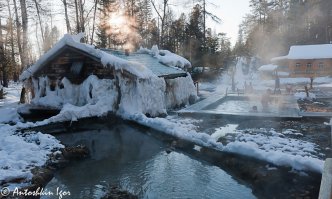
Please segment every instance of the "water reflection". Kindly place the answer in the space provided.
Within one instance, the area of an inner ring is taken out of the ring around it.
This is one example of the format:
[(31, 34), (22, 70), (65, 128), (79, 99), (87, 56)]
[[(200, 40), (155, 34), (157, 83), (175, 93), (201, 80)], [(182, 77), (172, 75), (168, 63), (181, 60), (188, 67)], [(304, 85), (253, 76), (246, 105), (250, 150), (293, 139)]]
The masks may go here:
[(74, 145), (83, 144), (89, 147), (91, 151), (91, 157), (85, 160), (73, 163), (64, 169), (60, 170), (46, 188), (49, 190), (54, 190), (58, 187), (71, 192), (71, 198), (99, 198), (102, 193), (103, 188), (113, 184), (119, 185), (130, 192), (138, 194), (140, 198), (255, 198), (252, 194), (250, 189), (237, 183), (234, 179), (220, 168), (207, 163), (198, 161), (178, 152), (172, 152), (168, 155), (165, 151), (166, 146), (161, 142), (145, 134), (141, 133), (139, 129), (131, 127), (127, 125), (121, 124), (110, 128), (104, 127), (98, 130), (92, 130), (69, 134), (64, 134), (57, 137), (66, 145)]

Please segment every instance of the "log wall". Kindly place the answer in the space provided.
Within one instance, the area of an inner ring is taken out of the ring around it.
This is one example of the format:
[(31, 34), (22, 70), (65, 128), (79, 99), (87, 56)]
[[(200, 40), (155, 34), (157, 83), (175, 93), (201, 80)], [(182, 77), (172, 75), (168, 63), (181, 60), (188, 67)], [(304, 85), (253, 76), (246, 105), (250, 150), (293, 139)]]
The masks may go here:
[[(114, 78), (114, 73), (112, 69), (104, 66), (99, 62), (92, 57), (80, 52), (68, 48), (53, 58), (48, 61), (41, 69), (34, 74), (34, 77), (44, 76), (48, 76), (52, 80), (62, 79), (64, 77), (68, 78), (73, 84), (79, 84), (83, 82), (89, 75), (95, 75), (102, 80), (103, 78), (112, 79)], [(72, 64), (75, 62), (83, 62), (83, 66), (79, 74), (74, 74), (71, 70)]]

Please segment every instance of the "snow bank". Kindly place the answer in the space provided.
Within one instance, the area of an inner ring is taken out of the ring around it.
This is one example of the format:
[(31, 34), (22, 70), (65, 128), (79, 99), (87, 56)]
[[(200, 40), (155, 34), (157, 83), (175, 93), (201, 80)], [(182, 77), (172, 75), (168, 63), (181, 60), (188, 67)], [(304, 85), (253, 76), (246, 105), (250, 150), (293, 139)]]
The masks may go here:
[(49, 86), (50, 82), (48, 78), (46, 77), (33, 78), (33, 88), (35, 92), (35, 98), (31, 102), (32, 104), (51, 107), (56, 108), (62, 108), (66, 104), (71, 104), (77, 106), (82, 106), (88, 103), (95, 104), (103, 98), (107, 98), (114, 103), (113, 99), (117, 97), (117, 93), (115, 89), (115, 85), (113, 80), (105, 79), (99, 79), (95, 75), (90, 75), (83, 83), (79, 85), (73, 84), (66, 78), (62, 79), (61, 83), (63, 87), (56, 85), (55, 90), (51, 91)]
[[(121, 74), (117, 74), (118, 84), (117, 86), (116, 80), (100, 79), (93, 75), (89, 76), (83, 83), (79, 85), (71, 84), (69, 80), (65, 78), (62, 80), (63, 88), (56, 87), (54, 91), (49, 91), (48, 78), (40, 77), (38, 81), (34, 79), (34, 89), (37, 93), (36, 97), (32, 100), (32, 104), (58, 108), (62, 110), (59, 114), (44, 121), (45, 125), (49, 122), (75, 121), (80, 118), (95, 117), (104, 116), (111, 112), (116, 113), (117, 111), (129, 113), (133, 114), (138, 113), (148, 114), (152, 116), (156, 116), (162, 114), (166, 114), (165, 94), (166, 88), (165, 82), (163, 78), (153, 77), (146, 79), (138, 79), (134, 80), (123, 77)], [(44, 89), (45, 94), (44, 98), (39, 96)]]
[(297, 170), (309, 170), (322, 173), (324, 161), (319, 159), (317, 149), (316, 151), (317, 146), (314, 144), (309, 142), (288, 138), (283, 137), (281, 134), (277, 133), (273, 130), (272, 130), (268, 132), (261, 132), (258, 134), (254, 134), (242, 133), (237, 135), (235, 141), (229, 143), (224, 147), (224, 151), (240, 154), (248, 156), (269, 162), (279, 166), (289, 166)]
[(166, 87), (164, 79), (156, 77), (157, 78), (143, 79), (134, 81), (124, 78), (119, 78), (120, 87), (121, 99), (119, 106), (119, 113), (127, 113), (134, 114), (139, 113), (148, 114), (152, 116), (156, 116), (162, 114), (166, 114), (165, 97), (165, 93)]
[(196, 88), (193, 83), (193, 81), (191, 78), (190, 74), (188, 74), (187, 77), (181, 77), (173, 79), (168, 79), (166, 80), (167, 88), (168, 89), (166, 93), (166, 104), (167, 108), (171, 108), (184, 105), (188, 105), (191, 101), (192, 102), (196, 101), (197, 97)]
[(149, 54), (158, 59), (160, 63), (164, 64), (171, 67), (186, 68), (191, 68), (191, 63), (186, 59), (182, 57), (167, 50), (160, 50), (159, 51), (158, 46), (154, 45), (155, 46), (152, 46), (151, 50), (142, 47), (136, 52), (141, 53)]
[(200, 133), (195, 130), (196, 126), (192, 124), (194, 122), (183, 122), (181, 118), (176, 118), (176, 120), (170, 117), (164, 118), (148, 118), (142, 114), (125, 114), (121, 116), (128, 120), (134, 121), (142, 125), (147, 126), (167, 134), (193, 143), (197, 145), (212, 148), (220, 151), (224, 151), (248, 156), (269, 162), (270, 163), (280, 166), (288, 166), (298, 170), (308, 170), (316, 172), (322, 172), (324, 161), (318, 158), (320, 152), (317, 152), (317, 146), (312, 143), (291, 138), (286, 138), (281, 134), (271, 130), (267, 132), (261, 132), (258, 134), (248, 134), (240, 131), (236, 136), (235, 141), (229, 143), (225, 146), (218, 142), (211, 136), (205, 133)]
[(16, 107), (12, 107), (8, 106), (10, 107), (4, 107), (0, 109), (0, 123), (15, 123), (20, 122), (20, 117), (17, 112), (17, 108)]
[[(38, 84), (34, 83), (34, 89), (37, 94), (33, 100), (32, 99), (32, 104), (44, 106), (58, 108), (62, 111), (57, 115), (46, 120), (45, 123), (50, 122), (75, 121), (80, 118), (92, 117), (96, 116), (98, 117), (107, 115), (107, 113), (114, 111), (117, 104), (118, 93), (115, 84), (114, 80), (106, 79), (97, 79), (99, 78), (91, 74), (82, 84), (78, 85), (71, 84), (69, 80), (65, 78), (62, 80), (63, 88), (56, 86), (55, 91), (50, 91), (48, 84), (48, 79), (40, 76), (39, 81), (35, 80), (33, 82), (39, 82), (39, 90), (38, 88)], [(39, 94), (40, 95), (42, 89), (46, 90), (45, 96), (40, 98)], [(46, 85), (46, 89), (44, 89), (43, 85)]]
[(205, 133), (199, 133), (195, 130), (193, 125), (188, 125), (188, 123), (181, 123), (181, 120), (173, 121), (168, 120), (171, 118), (149, 118), (142, 114), (125, 114), (125, 113), (121, 116), (125, 119), (133, 121), (145, 126), (147, 126), (167, 134), (196, 144), (202, 146), (213, 148), (219, 150), (223, 147), (222, 143), (216, 141), (209, 135)]
[[(0, 107), (2, 106), (6, 106), (10, 104), (17, 103), (19, 102), (21, 90), (22, 90), (22, 85), (21, 83), (9, 82), (8, 88), (4, 87), (2, 88), (4, 89), (5, 97), (4, 99), (0, 99)], [(1, 84), (0, 86), (1, 88)]]
[(5, 94), (5, 99), (0, 99), (0, 123), (16, 123), (20, 121), (20, 117), (17, 112), (17, 108), (19, 105), (18, 103), (20, 98), (20, 94), (22, 87), (23, 86), (19, 83), (9, 82), (8, 88), (4, 87), (3, 87)]
[(315, 99), (316, 97), (317, 96), (313, 93), (309, 92), (309, 97), (306, 96), (308, 95), (304, 92), (296, 92), (294, 95), (295, 98), (298, 99)]
[(46, 162), (48, 160), (48, 156), (54, 151), (58, 149), (64, 147), (53, 136), (45, 134), (38, 132), (31, 132), (23, 135), (14, 133), (16, 127), (12, 127), (5, 125), (0, 127), (1, 131), (0, 148), (0, 181), (8, 181), (19, 178), (23, 178), (28, 180), (32, 178), (31, 168), (38, 166), (43, 166)]

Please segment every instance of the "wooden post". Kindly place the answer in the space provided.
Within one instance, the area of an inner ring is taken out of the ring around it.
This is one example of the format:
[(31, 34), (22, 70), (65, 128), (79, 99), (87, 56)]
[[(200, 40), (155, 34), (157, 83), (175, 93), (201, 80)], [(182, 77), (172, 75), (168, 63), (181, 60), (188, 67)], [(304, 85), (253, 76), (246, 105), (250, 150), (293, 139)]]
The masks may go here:
[(3, 88), (0, 84), (1, 87), (0, 92), (0, 99), (4, 99), (4, 93)]
[(310, 77), (310, 89), (313, 89), (313, 85), (314, 77)]
[(309, 98), (309, 94), (308, 87), (306, 86), (304, 87), (307, 98)]
[(26, 95), (26, 91), (25, 87), (23, 87), (21, 93), (20, 98), (20, 102), (21, 104), (25, 104), (26, 102), (25, 98), (26, 99), (25, 97)]
[(196, 83), (197, 95), (199, 95), (199, 85), (198, 80)]

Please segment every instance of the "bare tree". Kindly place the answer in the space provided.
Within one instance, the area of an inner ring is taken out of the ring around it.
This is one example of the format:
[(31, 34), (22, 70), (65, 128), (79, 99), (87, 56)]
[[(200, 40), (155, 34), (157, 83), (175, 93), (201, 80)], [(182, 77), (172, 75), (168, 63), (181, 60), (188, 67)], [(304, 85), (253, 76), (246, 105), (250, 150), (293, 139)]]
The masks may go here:
[(38, 1), (34, 0), (33, 0), (35, 4), (37, 14), (40, 28), (40, 30), (42, 38), (43, 43), (45, 40), (44, 34), (43, 27), (40, 15), (40, 4), (36, 2)]
[(93, 21), (92, 26), (91, 41), (91, 46), (93, 43), (94, 36), (95, 26), (96, 12), (97, 10), (98, 0), (95, 0), (94, 8)]
[(22, 49), (23, 53), (23, 57), (21, 61), (23, 67), (26, 67), (28, 63), (28, 55), (27, 57), (28, 49), (28, 18), (27, 11), (26, 0), (20, 0), (21, 13), (22, 21), (23, 38)]
[(22, 26), (20, 21), (19, 18), (17, 5), (16, 0), (13, 0), (14, 6), (16, 27), (17, 44), (19, 52), (21, 63), (21, 70), (24, 66), (22, 62), (23, 58), (24, 55), (23, 54), (21, 38), (21, 30)]
[(11, 9), (9, 2), (9, 0), (7, 0), (7, 4), (9, 15), (8, 22), (7, 27), (8, 25), (8, 31), (9, 29), (8, 33), (10, 33), (10, 37), (11, 53), (11, 63), (14, 63), (15, 62), (15, 58), (14, 43), (14, 38), (13, 27), (13, 23)]
[[(159, 45), (163, 46), (164, 44), (164, 38), (165, 22), (166, 16), (168, 5), (168, 0), (163, 0), (162, 9), (161, 11), (158, 9), (154, 1), (155, 0), (150, 0), (152, 5), (158, 16), (161, 22), (161, 26), (160, 39)], [(161, 13), (162, 11), (162, 15)]]
[(68, 9), (67, 0), (61, 0), (64, 6), (65, 12), (65, 19), (66, 23), (67, 33), (71, 33), (70, 21), (69, 20), (68, 13)]
[(79, 20), (80, 22), (79, 15), (78, 0), (76, 0), (74, 1), (75, 5), (75, 9), (76, 23), (76, 32), (79, 33), (80, 31), (80, 24)]
[(79, 14), (80, 28), (80, 32), (85, 32), (85, 25), (84, 10), (85, 0), (82, 2), (82, 0), (78, 0), (79, 4), (78, 3), (79, 7)]

